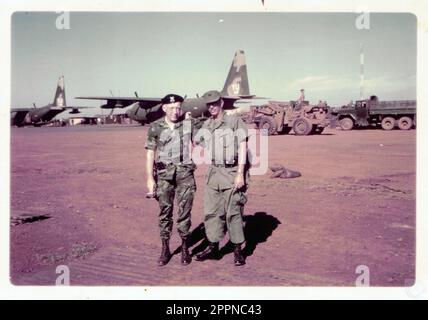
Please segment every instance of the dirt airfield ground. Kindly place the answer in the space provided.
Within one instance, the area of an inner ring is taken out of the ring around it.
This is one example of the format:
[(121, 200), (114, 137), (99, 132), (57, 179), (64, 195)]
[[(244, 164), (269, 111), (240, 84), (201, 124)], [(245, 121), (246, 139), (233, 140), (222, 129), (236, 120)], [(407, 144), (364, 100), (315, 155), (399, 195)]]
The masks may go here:
[[(245, 221), (247, 265), (236, 268), (226, 239), (222, 244), (224, 256), (220, 261), (193, 262), (185, 267), (180, 265), (180, 255), (176, 253), (168, 265), (159, 268), (156, 263), (160, 252), (157, 201), (145, 199), (145, 157), (144, 144), (147, 126), (99, 126), (24, 128), (11, 128), (11, 214), (13, 218), (29, 215), (49, 215), (46, 219), (11, 226), (11, 282), (17, 285), (54, 285), (58, 276), (55, 272), (58, 265), (69, 266), (71, 285), (126, 285), (165, 286), (204, 285), (238, 286), (353, 286), (357, 277), (356, 268), (362, 265), (369, 267), (371, 286), (411, 286), (415, 275), (416, 131), (355, 130), (350, 132), (328, 129), (322, 135), (302, 137), (291, 135), (269, 137), (269, 164), (282, 164), (290, 169), (300, 171), (303, 176), (295, 179), (270, 179), (270, 171), (262, 176), (253, 176), (248, 194), (249, 201), (245, 208)], [(192, 224), (193, 253), (204, 248), (202, 224), (204, 165), (195, 171), (198, 189), (193, 209)], [(172, 250), (179, 248), (180, 240), (174, 227)]]

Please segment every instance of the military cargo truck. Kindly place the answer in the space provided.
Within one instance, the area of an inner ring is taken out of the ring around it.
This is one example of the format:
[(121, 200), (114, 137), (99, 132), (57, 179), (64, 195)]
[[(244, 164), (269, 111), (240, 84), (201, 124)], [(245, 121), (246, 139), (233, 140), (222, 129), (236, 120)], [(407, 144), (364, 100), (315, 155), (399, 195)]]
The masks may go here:
[(385, 130), (391, 130), (397, 127), (402, 130), (408, 130), (416, 125), (416, 100), (379, 101), (376, 96), (373, 96), (369, 99), (356, 101), (356, 104), (349, 104), (338, 109), (332, 110), (332, 115), (336, 116), (342, 130), (350, 130), (357, 127), (379, 126)]
[(279, 101), (269, 101), (268, 104), (257, 106), (251, 106), (249, 117), (246, 119), (251, 123), (255, 123), (258, 128), (267, 130), (268, 135), (281, 134), (288, 134), (292, 129), (296, 135), (321, 134), (325, 128), (331, 123), (327, 116), (329, 109), (326, 103), (320, 103), (317, 105), (310, 105), (308, 101), (303, 101), (301, 104), (294, 101), (285, 102)]

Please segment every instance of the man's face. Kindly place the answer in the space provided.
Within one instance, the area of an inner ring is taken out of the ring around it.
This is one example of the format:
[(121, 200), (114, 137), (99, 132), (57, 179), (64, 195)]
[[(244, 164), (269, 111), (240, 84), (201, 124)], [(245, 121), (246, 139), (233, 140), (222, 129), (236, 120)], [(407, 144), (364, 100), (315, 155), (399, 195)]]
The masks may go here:
[(223, 102), (221, 98), (219, 101), (213, 103), (209, 103), (208, 106), (208, 110), (213, 117), (216, 117), (221, 111), (223, 107)]
[(177, 122), (182, 114), (181, 102), (176, 102), (175, 103), (165, 104), (162, 107), (162, 108), (165, 113), (167, 119), (172, 122)]

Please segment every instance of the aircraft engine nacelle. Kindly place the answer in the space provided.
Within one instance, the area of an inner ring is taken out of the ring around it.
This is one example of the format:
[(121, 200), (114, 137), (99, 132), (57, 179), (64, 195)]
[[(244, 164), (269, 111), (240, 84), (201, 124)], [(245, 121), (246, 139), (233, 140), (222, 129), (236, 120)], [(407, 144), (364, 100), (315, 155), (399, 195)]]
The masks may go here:
[(133, 104), (132, 104), (126, 113), (129, 118), (133, 120), (141, 123), (145, 123), (147, 120), (147, 112), (145, 109), (141, 108), (139, 103), (137, 102)]

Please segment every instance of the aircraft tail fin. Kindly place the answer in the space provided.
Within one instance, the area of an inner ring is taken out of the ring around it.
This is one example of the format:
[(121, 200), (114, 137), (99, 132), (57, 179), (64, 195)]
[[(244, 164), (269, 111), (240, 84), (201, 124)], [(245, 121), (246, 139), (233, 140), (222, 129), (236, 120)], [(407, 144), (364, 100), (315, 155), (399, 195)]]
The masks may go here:
[(237, 50), (232, 63), (225, 83), (221, 94), (228, 96), (251, 96), (250, 94), (246, 63), (245, 58), (245, 54), (243, 50)]
[(53, 105), (59, 107), (64, 107), (66, 106), (65, 87), (64, 80), (64, 76), (61, 76), (58, 81), (54, 98)]

